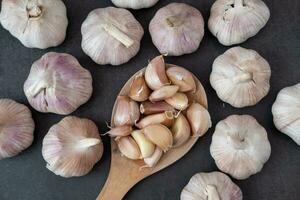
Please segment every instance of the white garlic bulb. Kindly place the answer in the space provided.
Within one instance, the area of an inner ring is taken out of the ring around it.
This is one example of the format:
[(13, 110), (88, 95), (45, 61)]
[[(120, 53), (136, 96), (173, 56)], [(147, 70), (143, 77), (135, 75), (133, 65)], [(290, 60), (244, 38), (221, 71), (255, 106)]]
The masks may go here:
[(24, 84), (24, 91), (27, 98), (32, 107), (41, 112), (50, 112), (60, 114), (69, 114), (76, 110), (81, 105), (88, 101), (92, 93), (92, 78), (90, 72), (82, 67), (75, 57), (68, 54), (50, 52), (41, 57), (40, 59), (33, 63), (28, 77)]
[(204, 35), (204, 21), (200, 11), (193, 7), (189, 5), (182, 3), (172, 3), (158, 10), (154, 17), (151, 21), (149, 26), (149, 30), (154, 44), (158, 49), (161, 54), (166, 54), (170, 56), (178, 56), (191, 53), (197, 50)]
[(64, 4), (61, 0), (2, 0), (2, 7), (0, 15), (0, 21), (3, 27), (9, 31), (13, 36), (19, 39), (24, 46), (31, 48), (37, 48), (44, 49), (50, 47), (57, 46), (63, 42), (66, 36), (66, 32), (68, 24), (66, 9)]
[(228, 46), (241, 43), (245, 41), (249, 38), (257, 34), (266, 24), (270, 17), (270, 12), (268, 8), (264, 2), (260, 0), (217, 0), (213, 5), (211, 9), (210, 16), (208, 23), (208, 26), (213, 35), (216, 36), (221, 44)]
[(272, 109), (273, 119), (274, 123), (278, 130), (279, 130), (284, 133), (290, 137), (299, 145), (300, 145), (300, 83), (296, 84), (296, 85), (282, 89), (279, 93), (276, 100), (273, 105)]
[(228, 176), (220, 172), (212, 172), (208, 173), (198, 173), (193, 176), (190, 180), (188, 184), (186, 185), (182, 191), (180, 199), (183, 200), (242, 200), (242, 193), (239, 187), (234, 183), (231, 180)]
[(91, 11), (86, 19), (83, 23), (81, 28), (82, 38), (82, 47), (83, 51), (97, 63), (103, 65), (108, 64), (115, 65), (119, 65), (127, 62), (133, 57), (137, 54), (140, 48), (140, 42), (142, 38), (144, 33), (143, 28), (140, 24), (128, 10), (120, 8), (108, 7), (106, 8), (101, 8)]
[(49, 131), (46, 135), (43, 141), (42, 152), (43, 157), (47, 163), (46, 167), (51, 171), (57, 175), (64, 177), (70, 177), (81, 176), (85, 175), (90, 172), (94, 165), (101, 159), (103, 152), (103, 145), (101, 139), (99, 135), (98, 129), (94, 122), (88, 119), (84, 119), (72, 116), (68, 116), (63, 119), (57, 124), (51, 127)]
[(156, 4), (159, 0), (112, 0), (113, 3), (118, 7), (126, 8), (137, 9), (147, 8), (151, 7)]
[(10, 99), (0, 99), (0, 160), (5, 158), (12, 157), (18, 154), (27, 148), (32, 144), (34, 136), (33, 134), (35, 126), (34, 122), (32, 118), (30, 110), (24, 105), (16, 102)]
[(217, 94), (221, 100), (230, 104), (235, 107), (242, 107), (255, 105), (257, 103), (264, 97), (268, 94), (270, 87), (269, 80), (270, 82), (271, 71), (270, 67), (267, 61), (256, 52), (256, 51), (239, 47), (233, 47), (215, 59), (210, 77), (210, 82), (213, 88), (216, 90)]
[(232, 115), (218, 123), (212, 138), (212, 142), (210, 148), (211, 155), (214, 159), (216, 164), (220, 170), (231, 175), (233, 177), (237, 179), (245, 179), (254, 174), (260, 172), (266, 162), (269, 158), (271, 153), (271, 147), (268, 139), (266, 130), (251, 116), (247, 115)]

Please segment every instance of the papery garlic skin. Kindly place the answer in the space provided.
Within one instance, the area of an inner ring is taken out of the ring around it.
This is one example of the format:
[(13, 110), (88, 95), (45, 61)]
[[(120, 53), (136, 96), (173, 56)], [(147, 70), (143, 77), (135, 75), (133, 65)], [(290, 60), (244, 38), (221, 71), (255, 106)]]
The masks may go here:
[(233, 106), (238, 108), (255, 105), (264, 97), (268, 94), (270, 87), (270, 83), (271, 71), (270, 66), (267, 61), (254, 50), (247, 49), (240, 47), (233, 47), (215, 59), (210, 77), (210, 82), (212, 86), (216, 91), (218, 96), (221, 100), (230, 104)]
[(69, 114), (76, 110), (81, 105), (87, 102), (91, 96), (93, 88), (92, 87), (92, 77), (89, 71), (82, 67), (75, 57), (68, 54), (51, 52), (41, 57), (40, 59), (33, 63), (28, 77), (24, 84), (24, 92), (31, 106), (38, 111), (48, 113), (55, 113), (65, 115)]
[(144, 33), (143, 28), (130, 12), (125, 9), (110, 7), (102, 8), (96, 9), (90, 12), (88, 16), (83, 23), (81, 29), (82, 37), (82, 41), (81, 45), (84, 52), (95, 62), (102, 65), (108, 64), (115, 65), (119, 65), (127, 62), (133, 57), (137, 54), (140, 48), (140, 42), (142, 38)]
[(18, 38), (23, 45), (29, 48), (36, 48), (45, 49), (49, 47), (57, 46), (63, 42), (66, 36), (66, 32), (68, 23), (66, 8), (64, 4), (61, 0), (2, 0), (2, 7), (0, 15), (0, 21), (3, 27), (9, 31), (14, 37)]
[(276, 100), (273, 105), (272, 108), (273, 120), (276, 127), (279, 130), (290, 137), (299, 145), (300, 145), (300, 83), (297, 84), (283, 89), (278, 93)]
[(204, 35), (204, 21), (200, 11), (193, 7), (189, 5), (182, 3), (172, 3), (158, 10), (154, 17), (151, 21), (149, 26), (149, 30), (154, 44), (158, 49), (161, 54), (166, 54), (169, 56), (178, 56), (191, 53), (197, 50)]
[(248, 178), (248, 177), (261, 171), (264, 165), (270, 157), (271, 151), (271, 147), (268, 139), (266, 130), (251, 116), (247, 115), (232, 115), (218, 123), (212, 138), (212, 142), (210, 148), (211, 155), (214, 159), (217, 166), (220, 170), (231, 175), (233, 177), (240, 180)]
[(147, 8), (151, 7), (156, 4), (159, 0), (112, 0), (113, 3), (118, 7), (126, 8), (137, 9)]
[(211, 9), (210, 16), (208, 23), (209, 30), (216, 36), (221, 44), (228, 46), (241, 43), (245, 41), (249, 38), (257, 34), (266, 24), (270, 17), (270, 12), (268, 8), (264, 2), (260, 0), (217, 0), (213, 5)]
[(35, 126), (34, 122), (32, 118), (30, 110), (24, 105), (16, 102), (10, 99), (0, 99), (0, 160), (6, 158), (12, 157), (20, 153), (31, 145), (33, 141), (34, 136), (33, 134)]

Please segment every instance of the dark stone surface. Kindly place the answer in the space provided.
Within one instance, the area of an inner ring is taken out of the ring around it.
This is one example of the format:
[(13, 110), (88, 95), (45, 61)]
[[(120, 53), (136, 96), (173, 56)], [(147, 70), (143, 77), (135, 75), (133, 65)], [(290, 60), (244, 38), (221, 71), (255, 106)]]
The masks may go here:
[[(268, 60), (272, 68), (271, 89), (267, 97), (255, 106), (241, 109), (237, 109), (223, 103), (216, 95), (209, 83), (209, 76), (213, 60), (228, 48), (219, 44), (206, 28), (205, 36), (197, 52), (186, 56), (166, 58), (168, 62), (183, 66), (192, 71), (202, 82), (207, 92), (209, 103), (209, 109), (214, 125), (220, 120), (231, 114), (252, 114), (266, 128), (272, 148), (272, 155), (261, 172), (243, 181), (235, 181), (242, 189), (245, 200), (300, 200), (300, 148), (289, 138), (275, 129), (272, 121), (271, 106), (279, 90), (284, 87), (295, 84), (300, 81), (300, 2), (296, 0), (265, 0), (271, 11), (271, 18), (266, 27), (257, 35), (241, 45), (258, 51), (262, 56)], [(45, 50), (31, 49), (26, 48), (1, 27), (0, 32), (0, 97), (11, 98), (29, 105), (22, 90), (24, 81), (28, 75), (32, 62), (38, 59), (46, 52), (53, 51), (70, 53), (78, 59), (82, 65), (91, 71), (94, 82), (94, 93), (89, 102), (79, 108), (73, 115), (90, 118), (96, 122), (102, 134), (107, 131), (105, 121), (110, 121), (110, 115), (114, 100), (122, 86), (131, 75), (146, 65), (147, 60), (159, 54), (152, 43), (147, 28), (150, 20), (158, 9), (172, 1), (162, 0), (154, 7), (144, 10), (133, 11), (134, 15), (142, 24), (145, 29), (145, 33), (139, 54), (128, 63), (118, 67), (106, 66), (99, 66), (83, 53), (80, 46), (81, 40), (80, 26), (87, 15), (93, 9), (112, 5), (109, 0), (65, 0), (68, 11), (69, 24), (67, 37), (64, 43), (58, 47)], [(108, 174), (110, 161), (109, 138), (104, 136), (105, 152), (103, 158), (87, 176), (67, 179), (56, 176), (45, 168), (46, 164), (42, 157), (41, 152), (42, 139), (52, 125), (61, 120), (63, 116), (40, 113), (31, 109), (36, 123), (35, 139), (33, 145), (21, 154), (13, 158), (0, 161), (0, 200), (91, 200), (96, 198), (104, 183)], [(183, 159), (166, 169), (141, 182), (130, 191), (125, 198), (129, 200), (170, 200), (179, 199), (181, 190), (187, 183), (191, 176), (198, 172), (205, 172), (218, 170), (209, 152), (211, 138), (214, 128), (212, 128), (194, 147)], [(213, 0), (188, 0), (184, 1), (175, 1), (188, 3), (199, 9), (207, 22)]]

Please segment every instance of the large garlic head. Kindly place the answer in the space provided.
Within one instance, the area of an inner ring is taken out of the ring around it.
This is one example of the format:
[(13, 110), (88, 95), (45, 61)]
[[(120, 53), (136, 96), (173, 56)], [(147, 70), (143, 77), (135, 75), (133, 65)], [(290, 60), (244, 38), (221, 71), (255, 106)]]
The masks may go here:
[(245, 179), (252, 175), (257, 173), (261, 171), (265, 162), (269, 159), (271, 152), (271, 147), (268, 139), (266, 130), (251, 116), (247, 115), (231, 115), (217, 124), (215, 131), (212, 138), (212, 142), (210, 148), (211, 155), (214, 159), (216, 164), (220, 170), (231, 175), (233, 177), (237, 179)]
[(178, 56), (191, 53), (197, 50), (202, 39), (204, 35), (204, 21), (200, 11), (193, 7), (183, 3), (172, 3), (158, 10), (154, 17), (151, 21), (149, 26), (149, 30), (154, 44), (157, 47), (161, 54), (166, 54), (170, 56)]
[(101, 139), (99, 135), (98, 129), (94, 122), (88, 119), (84, 119), (72, 116), (68, 116), (70, 117), (66, 117), (57, 124), (51, 127), (49, 131), (46, 135), (43, 141), (42, 152), (43, 157), (47, 163), (46, 167), (51, 171), (57, 175), (64, 177), (70, 177), (81, 176), (85, 175), (90, 172), (94, 165), (101, 159), (103, 152), (103, 145)]
[(0, 15), (0, 21), (3, 27), (9, 31), (13, 36), (19, 39), (24, 46), (31, 48), (37, 48), (44, 49), (50, 47), (56, 46), (62, 43), (65, 39), (68, 22), (65, 4), (60, 0), (2, 0), (2, 9)]
[(273, 119), (274, 123), (278, 130), (279, 130), (284, 133), (290, 137), (299, 145), (300, 145), (300, 83), (296, 84), (296, 85), (282, 89), (279, 93), (275, 102), (273, 105), (272, 109)]
[(216, 90), (217, 94), (221, 100), (230, 104), (235, 107), (242, 107), (255, 105), (257, 103), (269, 93), (270, 86), (269, 82), (271, 74), (271, 70), (269, 65), (267, 61), (256, 52), (256, 51), (239, 47), (233, 47), (215, 59), (210, 77), (210, 82), (213, 88)]
[(126, 8), (137, 9), (148, 8), (156, 4), (159, 0), (112, 0), (113, 3), (118, 7)]
[(14, 156), (18, 154), (27, 148), (32, 144), (33, 140), (33, 134), (35, 126), (34, 122), (32, 118), (30, 110), (24, 105), (9, 99), (0, 99), (0, 160), (6, 158)]
[(217, 37), (220, 43), (227, 46), (241, 43), (245, 41), (249, 38), (257, 34), (266, 24), (270, 16), (270, 12), (268, 8), (264, 2), (260, 0), (217, 0), (213, 5), (211, 9), (210, 17), (208, 22), (208, 26), (213, 35)]
[(193, 176), (190, 180), (188, 184), (186, 185), (182, 191), (180, 199), (183, 200), (242, 200), (242, 193), (239, 187), (234, 183), (231, 180), (228, 176), (220, 172), (212, 172), (208, 173), (198, 173)]
[(83, 23), (81, 28), (82, 36), (82, 47), (83, 51), (97, 63), (104, 65), (104, 64), (119, 65), (127, 62), (133, 57), (137, 54), (140, 48), (140, 41), (143, 36), (144, 32), (142, 27), (140, 24), (128, 10), (120, 8), (109, 7), (103, 8), (96, 9), (91, 12)]
[(92, 78), (90, 72), (82, 67), (79, 63), (76, 58), (68, 54), (50, 52), (41, 57), (40, 59), (33, 63), (28, 77), (24, 84), (24, 91), (27, 98), (32, 107), (41, 112), (48, 112), (60, 114), (69, 114), (76, 110), (81, 105), (88, 101), (92, 93)]

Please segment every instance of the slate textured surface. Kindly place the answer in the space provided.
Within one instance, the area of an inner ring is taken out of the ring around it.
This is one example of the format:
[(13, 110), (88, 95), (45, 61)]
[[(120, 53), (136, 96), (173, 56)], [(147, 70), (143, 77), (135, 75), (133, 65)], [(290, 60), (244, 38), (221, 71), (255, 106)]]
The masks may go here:
[[(268, 60), (272, 68), (271, 89), (267, 97), (255, 106), (242, 109), (237, 109), (223, 103), (216, 95), (209, 83), (209, 77), (213, 60), (228, 48), (219, 44), (206, 28), (205, 36), (197, 52), (186, 56), (166, 58), (168, 62), (183, 66), (192, 71), (202, 82), (207, 92), (209, 103), (209, 109), (214, 125), (219, 121), (232, 114), (249, 114), (255, 116), (259, 122), (266, 128), (272, 148), (272, 153), (262, 172), (243, 181), (233, 181), (241, 187), (245, 200), (300, 200), (300, 148), (289, 138), (275, 129), (272, 121), (271, 106), (278, 92), (281, 88), (295, 84), (300, 81), (300, 0), (265, 0), (271, 11), (271, 18), (265, 28), (257, 35), (241, 45), (258, 51), (262, 56)], [(70, 53), (77, 58), (84, 67), (91, 71), (93, 78), (94, 93), (89, 102), (79, 108), (73, 115), (90, 118), (96, 122), (102, 134), (107, 131), (105, 121), (110, 121), (110, 115), (114, 100), (122, 86), (131, 75), (146, 65), (148, 60), (159, 54), (152, 42), (147, 28), (151, 19), (159, 8), (173, 1), (169, 0), (162, 0), (152, 8), (143, 10), (133, 11), (134, 16), (140, 21), (145, 30), (139, 54), (128, 63), (118, 67), (106, 66), (99, 66), (83, 53), (80, 46), (81, 40), (80, 26), (87, 15), (93, 9), (113, 5), (109, 0), (64, 0), (68, 10), (69, 24), (66, 41), (58, 47), (45, 50), (31, 49), (26, 48), (1, 27), (0, 32), (0, 97), (11, 98), (23, 103), (28, 104), (22, 89), (32, 63), (45, 53), (51, 51)], [(36, 123), (35, 138), (33, 145), (17, 157), (0, 161), (0, 200), (92, 200), (96, 198), (104, 183), (108, 174), (110, 162), (109, 138), (104, 136), (105, 152), (103, 158), (94, 168), (91, 173), (84, 177), (66, 179), (56, 176), (45, 168), (45, 162), (42, 157), (41, 152), (42, 139), (52, 125), (60, 121), (64, 117), (54, 114), (43, 114), (31, 109)], [(193, 174), (203, 171), (207, 172), (218, 170), (209, 152), (211, 137), (215, 128), (211, 128), (205, 137), (201, 138), (190, 152), (180, 161), (159, 173), (141, 182), (126, 195), (125, 199), (132, 200), (172, 200), (179, 199), (180, 192)], [(179, 0), (175, 2), (186, 2), (199, 9), (207, 22), (213, 0)]]

